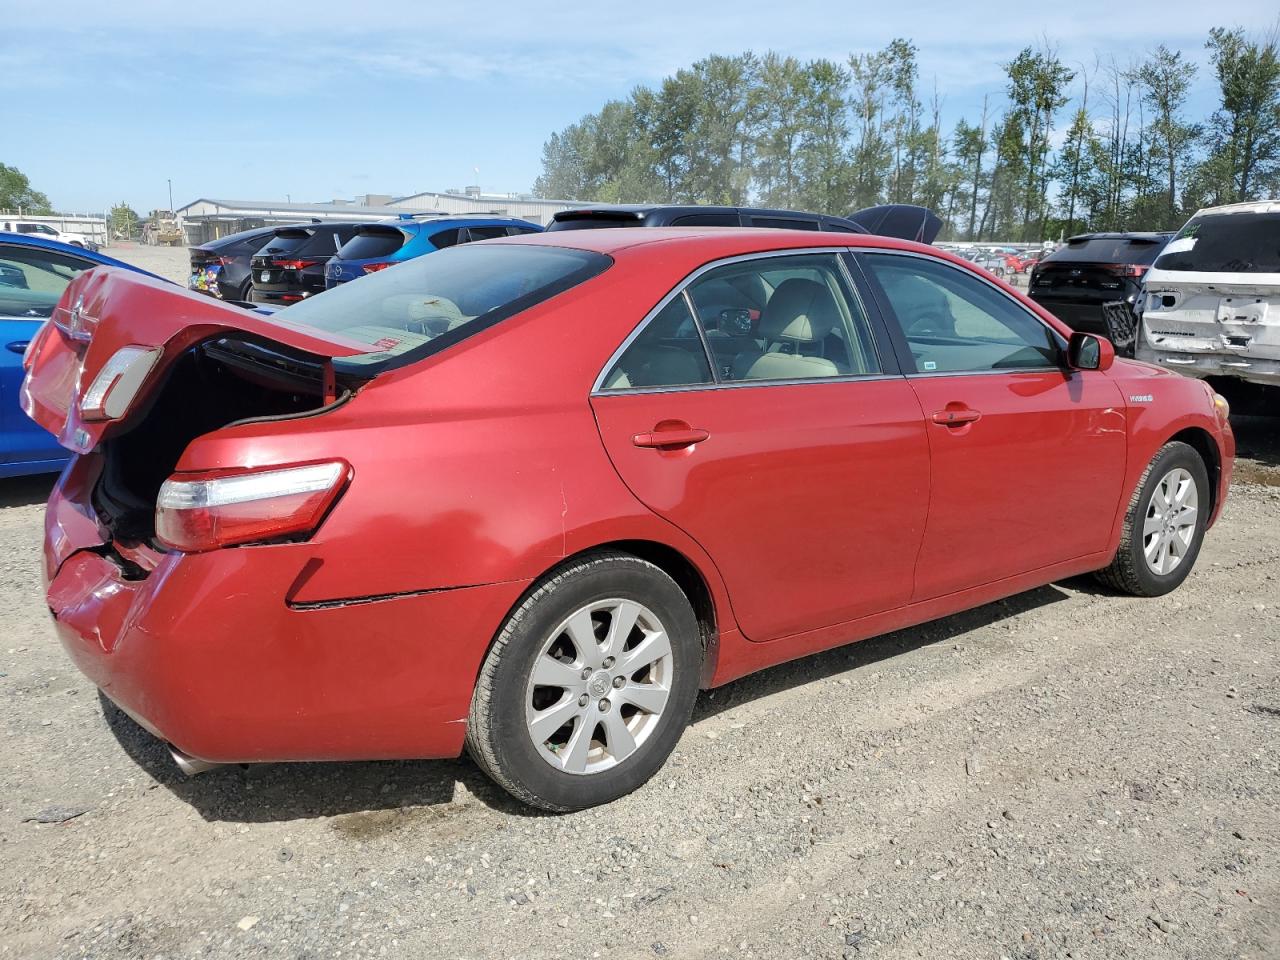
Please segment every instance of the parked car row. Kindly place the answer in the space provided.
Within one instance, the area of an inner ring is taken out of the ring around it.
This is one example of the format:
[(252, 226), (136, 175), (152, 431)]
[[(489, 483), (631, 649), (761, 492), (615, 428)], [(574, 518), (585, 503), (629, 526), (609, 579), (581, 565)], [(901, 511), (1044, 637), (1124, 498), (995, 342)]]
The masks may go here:
[(47, 223), (17, 218), (0, 218), (0, 232), (15, 233), (58, 242), (98, 253), (99, 245), (84, 234), (59, 229)]

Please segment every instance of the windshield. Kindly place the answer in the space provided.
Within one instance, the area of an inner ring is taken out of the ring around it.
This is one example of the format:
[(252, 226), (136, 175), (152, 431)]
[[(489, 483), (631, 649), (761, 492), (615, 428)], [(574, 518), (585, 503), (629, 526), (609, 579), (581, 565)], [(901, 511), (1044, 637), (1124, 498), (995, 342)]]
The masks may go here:
[(338, 368), (356, 369), (372, 373), (421, 359), (599, 274), (613, 262), (607, 256), (559, 247), (491, 243), (482, 245), (463, 245), (421, 257), (328, 290), (323, 296), (305, 300), (289, 308), (288, 315), (272, 318), (277, 322), (336, 333), (374, 347), (376, 351), (335, 361)]
[(1280, 273), (1280, 211), (1263, 213), (1253, 212), (1207, 214), (1194, 217), (1165, 249), (1154, 265), (1158, 270), (1234, 273)]

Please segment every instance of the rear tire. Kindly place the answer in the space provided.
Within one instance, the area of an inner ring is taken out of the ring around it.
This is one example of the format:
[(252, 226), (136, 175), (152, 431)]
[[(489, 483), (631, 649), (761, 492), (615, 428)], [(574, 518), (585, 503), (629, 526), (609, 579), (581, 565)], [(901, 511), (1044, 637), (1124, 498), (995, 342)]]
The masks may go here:
[(474, 760), (497, 784), (523, 802), (552, 812), (567, 812), (610, 802), (642, 786), (662, 767), (687, 725), (698, 691), (702, 652), (696, 618), (687, 598), (676, 582), (657, 566), (628, 554), (604, 551), (572, 562), (541, 581), (505, 622), (480, 671), (469, 715), (467, 747)]
[(1103, 583), (1119, 591), (1142, 597), (1160, 596), (1177, 588), (1188, 576), (1198, 556), (1211, 503), (1208, 473), (1204, 462), (1194, 448), (1182, 442), (1169, 442), (1157, 453), (1140, 478), (1126, 511), (1119, 549), (1109, 566), (1094, 575)]

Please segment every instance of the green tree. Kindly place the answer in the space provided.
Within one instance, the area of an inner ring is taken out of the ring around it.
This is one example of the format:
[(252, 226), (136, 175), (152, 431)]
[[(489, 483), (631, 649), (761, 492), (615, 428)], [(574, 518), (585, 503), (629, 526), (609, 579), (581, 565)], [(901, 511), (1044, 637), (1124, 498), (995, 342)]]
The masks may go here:
[(804, 68), (796, 58), (768, 52), (760, 62), (754, 114), (756, 121), (755, 177), (762, 202), (766, 205), (787, 208), (797, 204), (800, 178), (798, 155), (805, 122), (802, 112), (806, 94), (806, 76)]
[(16, 168), (0, 163), (0, 210), (20, 211), (35, 215), (52, 213), (51, 203), (45, 194), (32, 188), (27, 176)]
[(851, 176), (853, 187), (853, 205), (860, 208), (876, 204), (884, 198), (892, 149), (885, 131), (885, 102), (891, 79), (889, 57), (885, 51), (851, 56), (849, 60), (852, 82), (852, 94), (850, 104), (855, 120), (856, 141), (852, 149)]
[(137, 213), (125, 203), (121, 202), (112, 207), (109, 216), (109, 224), (111, 235), (126, 238), (134, 237), (139, 227), (140, 219)]
[[(1023, 141), (1019, 146), (1023, 193), (1021, 200), (1021, 239), (1043, 239), (1050, 170), (1048, 159), (1052, 132), (1056, 114), (1068, 101), (1065, 91), (1075, 74), (1060, 61), (1054, 49), (1046, 48), (1036, 50), (1026, 47), (1005, 67), (1009, 78), (1008, 91), (1012, 114), (1016, 115)], [(1011, 163), (1012, 157), (1007, 155), (1005, 159)]]
[(849, 130), (846, 103), (849, 81), (849, 73), (835, 62), (819, 58), (804, 67), (804, 99), (801, 111), (803, 130), (797, 156), (797, 162), (801, 177), (799, 196), (803, 205), (823, 213), (843, 214), (848, 212), (853, 193), (852, 172), (847, 156)]
[(1209, 120), (1207, 145), (1209, 158), (1201, 174), (1205, 192), (1213, 202), (1239, 202), (1252, 199), (1276, 188), (1280, 167), (1280, 60), (1277, 35), (1274, 30), (1260, 40), (1249, 40), (1242, 29), (1213, 28), (1207, 43), (1212, 67), (1220, 89), (1220, 104)]

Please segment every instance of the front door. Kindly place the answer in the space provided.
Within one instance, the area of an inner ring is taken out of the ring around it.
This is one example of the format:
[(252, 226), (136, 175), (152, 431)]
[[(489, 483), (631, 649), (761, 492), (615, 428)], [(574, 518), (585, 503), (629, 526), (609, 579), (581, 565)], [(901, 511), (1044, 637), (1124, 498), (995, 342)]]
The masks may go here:
[(1127, 446), (1122, 393), (1104, 372), (1065, 369), (1058, 339), (1037, 316), (1003, 291), (966, 270), (921, 256), (881, 253), (860, 256), (900, 336), (898, 347), (926, 421), (932, 465), (929, 513), (916, 576), (914, 599), (925, 600), (1106, 549), (1120, 498)]
[(603, 377), (591, 400), (605, 446), (618, 472), (638, 499), (701, 543), (726, 581), (736, 619), (749, 640), (769, 640), (861, 617), (908, 602), (928, 497), (928, 445), (920, 407), (908, 382), (894, 370), (892, 354), (883, 365), (864, 312), (835, 254), (755, 257), (722, 265), (696, 277), (656, 312)]

